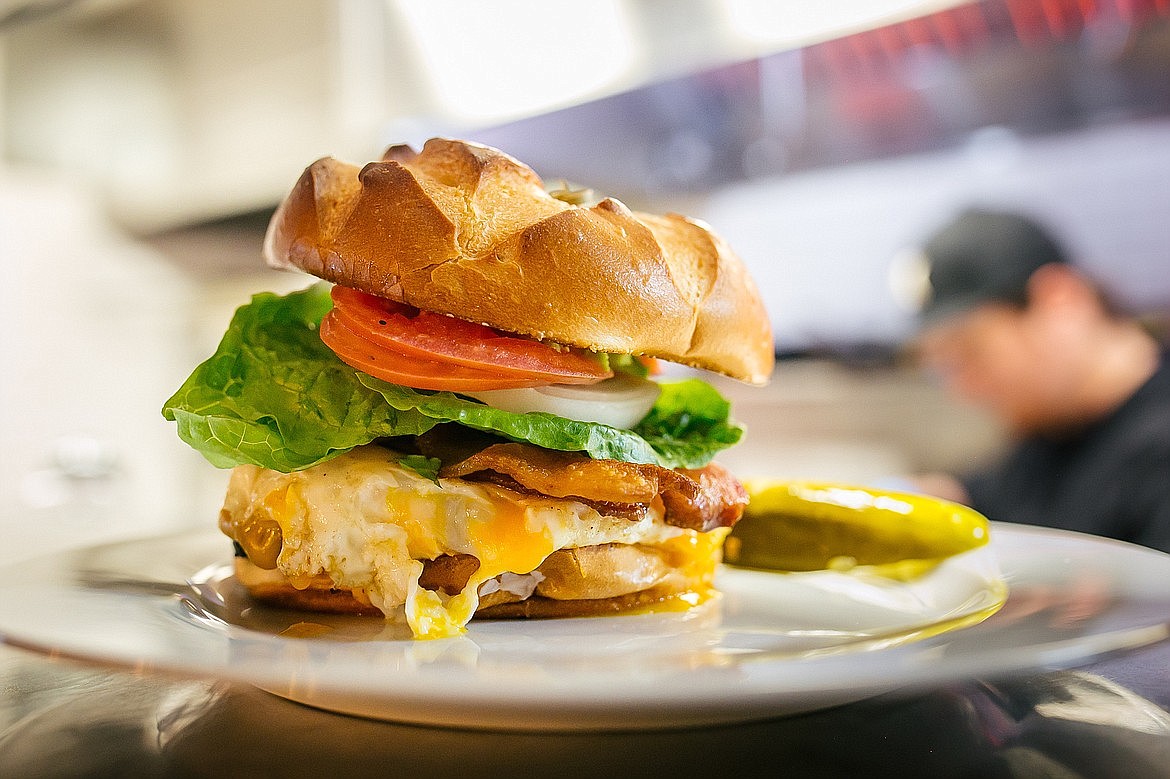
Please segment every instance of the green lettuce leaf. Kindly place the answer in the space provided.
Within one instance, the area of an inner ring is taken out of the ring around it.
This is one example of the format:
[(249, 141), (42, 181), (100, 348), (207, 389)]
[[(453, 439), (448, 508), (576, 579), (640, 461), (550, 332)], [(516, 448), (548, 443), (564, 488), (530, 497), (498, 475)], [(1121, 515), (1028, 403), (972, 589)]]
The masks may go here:
[(433, 482), (438, 483), (439, 473), (442, 466), (441, 461), (437, 458), (420, 455), (408, 455), (402, 457), (398, 460), (399, 464), (413, 470), (417, 473)]
[(682, 381), (662, 383), (662, 392), (647, 416), (635, 426), (635, 431), (661, 455), (676, 463), (675, 467), (698, 468), (708, 463), (718, 451), (738, 443), (744, 432), (743, 427), (730, 421), (730, 403), (712, 386), (700, 380), (691, 379)]
[(267, 293), (254, 296), (251, 303), (238, 310), (214, 355), (200, 365), (162, 409), (164, 416), (177, 422), (179, 436), (219, 468), (251, 463), (284, 472), (303, 469), (383, 436), (420, 434), (431, 428), (434, 422), (420, 414), (395, 410), (361, 384), (355, 371), (340, 361), (319, 339), (316, 327), (331, 305), (327, 286), (320, 285), (282, 297)]
[[(437, 424), (452, 422), (514, 440), (561, 451), (581, 451), (594, 458), (692, 468), (702, 467), (720, 450), (738, 442), (743, 429), (729, 421), (729, 404), (710, 386), (696, 379), (664, 384), (658, 402), (648, 416), (631, 431), (539, 413), (518, 414), (502, 411), (448, 392), (426, 392), (388, 383), (359, 372), (342, 362), (319, 339), (316, 328), (331, 305), (327, 285), (318, 285), (283, 297), (264, 292), (237, 311), (215, 354), (199, 366), (164, 407), (163, 417), (176, 422), (180, 437), (219, 468), (249, 463), (284, 472), (303, 469), (379, 438), (422, 434)], [(419, 470), (431, 468), (419, 460)]]

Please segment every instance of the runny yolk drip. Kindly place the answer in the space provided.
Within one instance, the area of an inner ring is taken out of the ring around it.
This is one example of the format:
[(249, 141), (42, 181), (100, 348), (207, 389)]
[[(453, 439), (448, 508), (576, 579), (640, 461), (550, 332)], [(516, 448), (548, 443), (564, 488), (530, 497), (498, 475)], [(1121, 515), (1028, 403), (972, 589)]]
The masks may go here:
[(421, 562), (411, 573), (406, 604), (407, 620), (417, 638), (442, 638), (460, 634), (479, 605), (478, 589), (481, 584), (506, 572), (525, 574), (537, 568), (556, 548), (548, 528), (533, 533), (528, 527), (526, 509), (512, 501), (491, 500), (490, 509), (468, 517), (466, 527), (468, 551), (479, 560), (479, 567), (470, 578), (462, 591), (452, 597), (418, 586), (418, 578), (422, 570)]
[(662, 543), (660, 547), (666, 551), (670, 564), (682, 570), (688, 579), (697, 582), (694, 589), (676, 594), (637, 610), (642, 613), (685, 611), (706, 601), (716, 592), (713, 585), (714, 576), (721, 556), (720, 551), (729, 529), (721, 528), (705, 533), (690, 531)]
[(494, 513), (483, 520), (473, 520), (468, 523), (468, 538), (481, 564), (475, 578), (491, 571), (482, 581), (507, 572), (526, 574), (538, 567), (556, 548), (546, 528), (537, 534), (527, 528), (526, 512), (523, 507), (509, 501), (493, 501)]
[(219, 521), (221, 531), (239, 544), (251, 562), (261, 568), (271, 570), (277, 568), (277, 561), (282, 548), (283, 536), (279, 520), (287, 517), (295, 510), (296, 496), (292, 494), (291, 485), (284, 486), (266, 495), (258, 508), (237, 515), (221, 510)]
[(720, 557), (720, 550), (729, 529), (719, 528), (708, 532), (690, 531), (671, 539), (665, 541), (660, 545), (668, 554), (671, 564), (685, 571), (688, 576), (707, 584), (712, 582)]

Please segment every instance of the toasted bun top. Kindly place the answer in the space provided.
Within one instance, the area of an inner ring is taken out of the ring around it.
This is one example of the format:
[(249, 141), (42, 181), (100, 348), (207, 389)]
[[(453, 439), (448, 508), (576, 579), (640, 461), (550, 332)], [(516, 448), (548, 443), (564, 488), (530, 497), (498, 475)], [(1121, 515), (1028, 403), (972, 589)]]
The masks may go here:
[(592, 207), (576, 206), (548, 195), (540, 178), (527, 166), (493, 148), (455, 140), (431, 139), (418, 154), (405, 145), (389, 148), (383, 159), (360, 168), (326, 157), (308, 167), (272, 218), (263, 250), (270, 266), (300, 269), (330, 281), (421, 308), (515, 333), (597, 351), (646, 355), (716, 371), (756, 384), (767, 382), (773, 366), (774, 348), (768, 318), (758, 292), (740, 260), (706, 224), (674, 214), (659, 216), (635, 212), (609, 197)]

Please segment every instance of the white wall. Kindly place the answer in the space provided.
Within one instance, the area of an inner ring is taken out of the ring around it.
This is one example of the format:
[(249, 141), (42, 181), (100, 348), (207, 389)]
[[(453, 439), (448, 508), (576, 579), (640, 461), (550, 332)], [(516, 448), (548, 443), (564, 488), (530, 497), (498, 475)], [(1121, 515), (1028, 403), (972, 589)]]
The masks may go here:
[(4, 314), (0, 351), (0, 560), (14, 559), (96, 539), (156, 532), (191, 524), (198, 495), (187, 475), (198, 456), (180, 444), (159, 411), (163, 402), (180, 384), (192, 365), (179, 346), (189, 341), (194, 299), (192, 285), (152, 253), (127, 241), (109, 227), (87, 193), (60, 179), (0, 169), (0, 309)]
[(1094, 128), (1058, 136), (1024, 139), (995, 128), (979, 132), (958, 150), (866, 163), (737, 185), (714, 194), (700, 211), (745, 259), (765, 293), (781, 348), (804, 348), (869, 340), (892, 343), (908, 335), (913, 316), (897, 302), (888, 282), (893, 260), (959, 208), (972, 203), (1022, 209), (1048, 223), (1082, 265), (1113, 289), (1122, 301), (1144, 311), (1170, 309), (1170, 121), (1160, 120)]

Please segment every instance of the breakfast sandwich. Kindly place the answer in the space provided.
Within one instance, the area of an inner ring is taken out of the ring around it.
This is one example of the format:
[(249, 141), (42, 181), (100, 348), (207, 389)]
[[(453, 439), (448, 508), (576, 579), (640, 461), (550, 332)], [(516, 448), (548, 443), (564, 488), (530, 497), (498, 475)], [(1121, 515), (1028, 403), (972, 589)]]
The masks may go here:
[(743, 486), (711, 459), (742, 436), (722, 395), (699, 378), (655, 381), (659, 361), (678, 363), (761, 385), (771, 376), (774, 348), (765, 308), (743, 265), (706, 224), (680, 216), (637, 213), (612, 198), (589, 205), (577, 192), (549, 192), (534, 171), (499, 150), (461, 141), (432, 138), (419, 153), (401, 145), (361, 168), (326, 157), (308, 167), (272, 218), (263, 248), (269, 266), (309, 273), (324, 281), (289, 295), (259, 294), (237, 311), (215, 354), (201, 364), (162, 409), (184, 440), (217, 466), (232, 470), (218, 526), (235, 543), (235, 576), (255, 600), (278, 606), (317, 611), (381, 614), (406, 621), (416, 638), (458, 635), (472, 617), (560, 617), (691, 606), (709, 597), (724, 538), (747, 504)]

